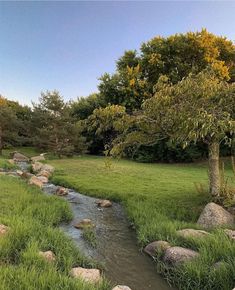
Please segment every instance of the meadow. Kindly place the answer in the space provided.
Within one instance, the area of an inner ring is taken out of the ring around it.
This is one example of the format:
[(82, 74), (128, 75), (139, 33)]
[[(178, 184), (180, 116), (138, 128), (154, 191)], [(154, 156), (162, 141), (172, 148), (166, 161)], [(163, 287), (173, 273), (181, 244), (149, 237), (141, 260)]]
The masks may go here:
[[(108, 161), (103, 157), (83, 156), (74, 158), (52, 160), (48, 162), (55, 167), (56, 171), (53, 177), (53, 182), (75, 189), (82, 193), (102, 198), (108, 198), (122, 203), (135, 230), (141, 247), (155, 240), (166, 240), (173, 245), (187, 247), (199, 251), (200, 257), (179, 267), (170, 270), (162, 264), (159, 256), (158, 269), (167, 279), (171, 283), (182, 289), (222, 289), (226, 290), (234, 288), (235, 266), (235, 244), (224, 234), (222, 229), (211, 231), (212, 235), (200, 240), (193, 238), (182, 238), (177, 235), (177, 230), (187, 228), (199, 228), (196, 222), (205, 204), (210, 201), (210, 197), (207, 193), (207, 162), (192, 164), (143, 164), (125, 160)], [(225, 174), (231, 177), (233, 172), (228, 168)], [(222, 262), (219, 268), (213, 266), (218, 261)], [(204, 189), (197, 191), (197, 186)]]
[[(44, 290), (49, 289), (56, 290), (60, 289), (77, 290), (106, 290), (110, 289), (106, 281), (97, 286), (93, 286), (78, 280), (70, 277), (69, 273), (72, 267), (78, 266), (87, 267), (97, 266), (94, 262), (87, 259), (81, 254), (79, 250), (73, 243), (58, 227), (60, 223), (72, 220), (72, 214), (68, 203), (62, 199), (54, 196), (46, 196), (38, 189), (33, 187), (29, 187), (25, 182), (14, 177), (0, 175), (0, 223), (9, 226), (10, 230), (6, 235), (0, 237), (0, 289), (5, 290), (33, 290), (37, 289)], [(52, 250), (56, 256), (56, 261), (52, 263), (48, 262), (38, 255), (39, 251), (47, 251)], [(0, 158), (0, 165), (7, 164), (4, 158)]]

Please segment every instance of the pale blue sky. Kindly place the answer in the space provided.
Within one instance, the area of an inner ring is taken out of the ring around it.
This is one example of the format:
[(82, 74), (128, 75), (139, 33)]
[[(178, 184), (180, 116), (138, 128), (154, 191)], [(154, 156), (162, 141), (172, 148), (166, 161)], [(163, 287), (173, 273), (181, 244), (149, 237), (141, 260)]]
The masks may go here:
[(97, 90), (98, 78), (105, 72), (113, 72), (115, 67), (115, 61), (123, 54), (124, 50), (140, 48), (141, 43), (150, 39), (157, 35), (170, 35), (176, 33), (199, 30), (203, 27), (216, 34), (225, 36), (234, 41), (235, 37), (235, 1), (195, 1), (135, 2), (67, 2), (0, 2), (0, 94), (25, 104), (30, 104), (31, 100), (37, 100), (41, 91), (55, 89), (59, 90), (66, 100), (73, 99), (79, 96), (85, 96)]

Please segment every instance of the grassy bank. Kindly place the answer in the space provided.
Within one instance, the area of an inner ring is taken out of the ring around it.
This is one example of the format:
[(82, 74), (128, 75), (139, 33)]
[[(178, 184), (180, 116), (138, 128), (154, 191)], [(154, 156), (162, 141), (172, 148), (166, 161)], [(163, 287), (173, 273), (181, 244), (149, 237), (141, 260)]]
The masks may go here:
[[(201, 164), (142, 164), (129, 161), (114, 161), (109, 169), (105, 164), (105, 159), (101, 157), (86, 157), (58, 160), (50, 160), (50, 164), (56, 167), (56, 171), (53, 180), (62, 185), (74, 188), (83, 193), (99, 197), (108, 198), (122, 202), (126, 209), (129, 217), (135, 226), (139, 241), (142, 246), (154, 240), (167, 240), (173, 245), (184, 246), (199, 251), (201, 257), (174, 270), (165, 268), (162, 264), (158, 263), (159, 270), (173, 283), (181, 289), (192, 289), (197, 290), (208, 289), (233, 289), (235, 282), (235, 244), (224, 235), (222, 230), (213, 230), (212, 235), (202, 240), (190, 239), (184, 239), (177, 236), (176, 230), (186, 228), (198, 228), (195, 223), (203, 207), (211, 198), (203, 192), (198, 192), (195, 187), (195, 183), (202, 183), (207, 188), (207, 164)], [(224, 262), (220, 268), (214, 268), (213, 264), (219, 261)]]
[[(94, 266), (92, 262), (83, 257), (70, 239), (65, 236), (56, 226), (71, 219), (72, 215), (68, 203), (61, 199), (53, 196), (46, 196), (38, 189), (29, 187), (24, 181), (8, 176), (0, 176), (0, 223), (10, 227), (10, 232), (0, 238), (0, 289), (5, 290), (32, 290), (36, 289), (45, 290), (49, 289), (52, 290), (64, 289), (71, 290), (89, 290), (93, 289), (106, 290), (111, 288), (104, 282), (101, 286), (94, 287), (77, 280), (69, 277), (69, 272), (73, 266), (80, 266), (89, 267)], [(52, 263), (48, 263), (38, 255), (38, 251), (47, 251), (52, 250), (56, 256), (56, 261)], [(2, 158), (0, 162), (5, 162)]]

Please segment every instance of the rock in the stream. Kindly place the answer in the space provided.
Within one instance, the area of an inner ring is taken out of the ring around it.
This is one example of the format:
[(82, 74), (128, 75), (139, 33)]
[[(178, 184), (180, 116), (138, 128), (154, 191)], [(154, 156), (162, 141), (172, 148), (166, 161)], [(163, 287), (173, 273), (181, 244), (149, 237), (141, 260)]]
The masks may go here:
[(22, 154), (18, 152), (14, 152), (13, 156), (13, 160), (16, 162), (28, 162), (29, 160), (29, 158)]
[(231, 214), (222, 207), (212, 202), (210, 203), (208, 203), (203, 210), (199, 218), (197, 223), (202, 226), (206, 228), (210, 228), (218, 226), (227, 225), (232, 225), (234, 222), (234, 218), (232, 214)]
[(41, 155), (37, 156), (31, 157), (31, 161), (33, 162), (44, 161), (45, 159), (44, 155)]
[(96, 202), (99, 207), (107, 208), (112, 206), (112, 202), (109, 200), (99, 200)]
[(44, 176), (37, 176), (38, 179), (42, 181), (43, 185), (44, 184), (48, 183), (48, 178)]
[(33, 172), (37, 173), (38, 172), (42, 170), (43, 164), (40, 162), (36, 162), (32, 164), (32, 168)]
[(60, 186), (60, 188), (59, 186), (56, 190), (56, 193), (55, 194), (59, 196), (64, 196), (68, 195), (68, 189)]
[(99, 269), (87, 269), (80, 267), (75, 267), (77, 268), (72, 268), (71, 272), (70, 270), (70, 275), (74, 278), (79, 278), (85, 281), (85, 282), (96, 283), (100, 282), (102, 279), (102, 277)]
[(34, 176), (32, 173), (24, 171), (22, 175), (20, 176), (23, 178), (27, 179), (32, 177), (33, 176)]
[(6, 234), (9, 230), (10, 228), (7, 226), (3, 224), (0, 224), (0, 236), (2, 236)]
[(131, 290), (131, 288), (127, 286), (123, 285), (119, 285), (115, 286), (112, 290)]
[(48, 164), (43, 164), (42, 168), (40, 169), (43, 170), (44, 170), (50, 173), (51, 175), (54, 171), (54, 167)]
[(30, 186), (31, 185), (35, 185), (39, 187), (40, 188), (44, 187), (43, 186), (43, 182), (37, 177), (35, 176), (32, 176), (29, 181)]
[(156, 255), (156, 254), (164, 252), (169, 248), (171, 247), (169, 243), (166, 241), (158, 240), (160, 241), (156, 241), (152, 242), (149, 244), (144, 248), (144, 252), (153, 257), (157, 256)]
[(21, 170), (16, 170), (17, 175), (22, 176), (23, 175), (23, 171)]
[(230, 239), (235, 240), (235, 230), (225, 229), (224, 231), (225, 233)]
[(42, 171), (38, 171), (40, 172), (36, 175), (39, 176), (44, 176), (48, 178), (51, 176), (51, 173), (45, 170), (40, 170)]
[(177, 234), (185, 238), (191, 237), (200, 238), (208, 236), (210, 234), (207, 232), (202, 230), (190, 229), (181, 229), (183, 230), (179, 230), (178, 229)]
[(174, 246), (176, 247), (171, 247), (167, 249), (163, 258), (163, 260), (164, 262), (174, 266), (176, 266), (182, 263), (193, 259), (199, 256), (199, 253), (190, 249)]
[(84, 219), (79, 222), (75, 224), (74, 225), (75, 228), (80, 229), (91, 228), (95, 227), (95, 226), (90, 219)]
[(43, 257), (46, 261), (51, 262), (55, 261), (56, 259), (55, 255), (52, 251), (48, 251), (42, 252), (44, 251), (39, 251), (39, 255)]

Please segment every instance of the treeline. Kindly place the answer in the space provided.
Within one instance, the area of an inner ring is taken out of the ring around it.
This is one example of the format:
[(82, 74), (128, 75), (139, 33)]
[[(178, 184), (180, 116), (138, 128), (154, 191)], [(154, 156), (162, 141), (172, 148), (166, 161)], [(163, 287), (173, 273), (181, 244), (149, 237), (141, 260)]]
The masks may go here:
[[(174, 123), (159, 125), (164, 117), (165, 112), (164, 105), (160, 111), (153, 99), (162, 89), (167, 96), (166, 86), (177, 88), (173, 95), (180, 91), (179, 97), (186, 95), (185, 91), (181, 91), (181, 85), (176, 86), (188, 78), (198, 78), (199, 73), (204, 73), (203, 82), (212, 77), (229, 84), (235, 83), (235, 44), (224, 37), (217, 36), (203, 30), (195, 33), (178, 34), (168, 37), (156, 37), (142, 45), (139, 51), (125, 51), (122, 57), (117, 60), (115, 73), (111, 74), (106, 73), (100, 77), (98, 92), (74, 101), (65, 102), (57, 91), (43, 93), (38, 103), (31, 108), (0, 97), (0, 152), (4, 146), (26, 146), (30, 145), (53, 152), (59, 156), (85, 152), (92, 154), (121, 154), (127, 157), (146, 162), (157, 161), (189, 161), (207, 156), (207, 145), (203, 138), (193, 138), (183, 147), (177, 142), (172, 142), (173, 138), (164, 130), (170, 125), (174, 129)], [(222, 138), (222, 153), (226, 155), (231, 153), (231, 147), (226, 145), (227, 138)], [(159, 115), (154, 117), (157, 123), (153, 122), (153, 116), (146, 114), (146, 107), (150, 104), (152, 110)], [(191, 88), (187, 86), (187, 90), (194, 94), (194, 84), (191, 80)], [(180, 114), (180, 103), (175, 110)], [(206, 93), (210, 95), (210, 90)]]

